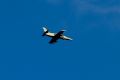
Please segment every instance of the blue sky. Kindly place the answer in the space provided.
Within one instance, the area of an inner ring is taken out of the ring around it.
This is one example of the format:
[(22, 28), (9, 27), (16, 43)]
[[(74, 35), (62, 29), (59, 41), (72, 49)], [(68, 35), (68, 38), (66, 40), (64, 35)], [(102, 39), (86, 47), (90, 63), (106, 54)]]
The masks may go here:
[[(5, 0), (0, 1), (0, 12), (0, 38), (1, 36), (0, 43), (0, 79), (3, 80), (120, 80), (120, 57), (119, 59), (120, 53), (120, 0)], [(46, 37), (42, 37), (42, 29), (43, 25), (48, 27), (50, 31), (57, 32), (62, 29), (66, 29), (65, 35), (72, 37), (75, 40), (71, 41), (65, 41), (59, 40), (57, 44), (53, 45), (48, 44), (50, 38)]]

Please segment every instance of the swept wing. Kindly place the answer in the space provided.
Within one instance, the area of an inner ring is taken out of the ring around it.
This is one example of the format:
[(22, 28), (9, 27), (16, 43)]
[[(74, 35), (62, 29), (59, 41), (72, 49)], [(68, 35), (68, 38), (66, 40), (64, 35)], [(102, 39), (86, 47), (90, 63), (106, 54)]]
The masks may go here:
[(57, 42), (57, 41), (63, 33), (65, 30), (63, 30), (59, 31), (56, 35), (55, 33), (55, 36), (53, 36), (49, 43), (53, 43)]

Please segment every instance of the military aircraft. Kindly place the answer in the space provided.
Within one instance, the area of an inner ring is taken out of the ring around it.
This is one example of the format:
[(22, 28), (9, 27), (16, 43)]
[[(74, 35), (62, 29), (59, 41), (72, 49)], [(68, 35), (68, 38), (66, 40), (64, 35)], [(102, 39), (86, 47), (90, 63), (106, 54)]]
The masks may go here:
[(44, 31), (42, 36), (48, 36), (52, 38), (49, 43), (52, 44), (52, 43), (56, 43), (58, 39), (68, 40), (72, 40), (72, 39), (68, 37), (63, 35), (63, 33), (67, 30), (62, 30), (57, 33), (53, 33), (49, 32), (49, 30), (47, 28), (43, 27), (43, 31)]

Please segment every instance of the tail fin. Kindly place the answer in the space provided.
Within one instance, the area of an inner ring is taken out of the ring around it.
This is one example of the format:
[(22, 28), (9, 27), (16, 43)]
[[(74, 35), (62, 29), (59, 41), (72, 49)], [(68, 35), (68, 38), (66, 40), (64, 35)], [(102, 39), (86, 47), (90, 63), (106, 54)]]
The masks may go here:
[(47, 35), (45, 34), (48, 33), (48, 29), (44, 27), (43, 26), (43, 30), (44, 32), (42, 36), (43, 36)]

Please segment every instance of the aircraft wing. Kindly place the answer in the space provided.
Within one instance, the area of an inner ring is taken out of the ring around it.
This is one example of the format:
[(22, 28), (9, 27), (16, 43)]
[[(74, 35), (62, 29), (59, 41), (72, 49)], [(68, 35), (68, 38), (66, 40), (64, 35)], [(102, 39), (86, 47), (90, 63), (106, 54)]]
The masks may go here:
[(71, 38), (63, 35), (59, 37), (62, 39), (65, 40), (73, 40)]
[(63, 33), (65, 30), (63, 30), (59, 31), (56, 35), (55, 33), (55, 36), (53, 36), (49, 43), (53, 43), (57, 42), (57, 41)]
[(62, 30), (58, 32), (55, 36), (61, 36), (63, 33), (64, 32), (66, 31), (64, 30)]
[(57, 39), (56, 38), (52, 38), (49, 43), (52, 44), (52, 43), (56, 43), (57, 41)]

